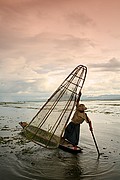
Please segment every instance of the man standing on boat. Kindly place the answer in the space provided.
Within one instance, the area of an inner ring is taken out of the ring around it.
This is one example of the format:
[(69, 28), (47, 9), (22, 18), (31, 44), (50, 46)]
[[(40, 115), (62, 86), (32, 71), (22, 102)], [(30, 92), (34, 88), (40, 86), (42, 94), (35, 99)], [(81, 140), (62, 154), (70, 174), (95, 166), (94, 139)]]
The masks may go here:
[(80, 123), (81, 125), (84, 121), (84, 120), (89, 124), (90, 130), (91, 131), (93, 131), (92, 125), (91, 121), (85, 112), (86, 108), (87, 109), (84, 104), (79, 104), (76, 106), (76, 110), (72, 118), (70, 123), (68, 125), (65, 130), (64, 137), (66, 139), (75, 147), (78, 145), (79, 140), (80, 128)]

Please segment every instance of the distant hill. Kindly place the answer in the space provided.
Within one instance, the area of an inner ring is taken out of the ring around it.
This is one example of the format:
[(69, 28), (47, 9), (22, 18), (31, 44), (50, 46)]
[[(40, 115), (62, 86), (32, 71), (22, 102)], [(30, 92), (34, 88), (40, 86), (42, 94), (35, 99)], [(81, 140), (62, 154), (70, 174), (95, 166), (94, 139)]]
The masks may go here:
[[(41, 95), (37, 95), (31, 96), (33, 95), (29, 96), (24, 96), (26, 95), (22, 96), (7, 96), (9, 97), (5, 96), (0, 96), (0, 102), (11, 102), (26, 101), (33, 101), (40, 102), (44, 102), (52, 95), (48, 94), (43, 95), (45, 94), (39, 94)], [(82, 95), (81, 98), (81, 100), (91, 101), (100, 100), (120, 100), (120, 95), (108, 95), (92, 96), (88, 96)]]
[(93, 96), (83, 96), (85, 95), (81, 96), (81, 100), (120, 100), (120, 95), (107, 95)]

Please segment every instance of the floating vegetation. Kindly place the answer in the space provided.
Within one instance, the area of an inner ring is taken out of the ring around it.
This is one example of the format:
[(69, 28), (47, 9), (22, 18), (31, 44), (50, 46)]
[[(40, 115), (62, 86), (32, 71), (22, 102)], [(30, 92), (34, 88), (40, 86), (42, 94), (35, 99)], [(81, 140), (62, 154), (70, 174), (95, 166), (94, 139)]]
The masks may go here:
[(3, 131), (9, 131), (10, 129), (8, 125), (4, 125), (4, 127), (0, 130)]
[(3, 137), (0, 137), (0, 144), (3, 143), (4, 139)]

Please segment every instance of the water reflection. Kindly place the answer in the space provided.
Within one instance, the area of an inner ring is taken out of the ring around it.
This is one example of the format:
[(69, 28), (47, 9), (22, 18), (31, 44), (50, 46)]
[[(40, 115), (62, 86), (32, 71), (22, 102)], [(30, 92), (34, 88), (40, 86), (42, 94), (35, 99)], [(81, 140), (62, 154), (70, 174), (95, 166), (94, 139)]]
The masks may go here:
[[(112, 163), (111, 158), (110, 158), (106, 155), (101, 155), (99, 159), (97, 159), (97, 153), (93, 151), (92, 151), (88, 148), (84, 149), (83, 153), (77, 154), (79, 155), (74, 155), (70, 153), (65, 152), (59, 149), (53, 150), (46, 149), (36, 145), (31, 144), (33, 143), (28, 143), (24, 145), (26, 146), (21, 146), (17, 149), (13, 150), (13, 153), (8, 153), (8, 148), (7, 146), (6, 158), (4, 157), (1, 158), (1, 164), (3, 164), (4, 172), (6, 172), (6, 175), (9, 174), (10, 179), (18, 179), (22, 178), (23, 180), (26, 179), (38, 180), (40, 179), (45, 180), (43, 179), (64, 180), (68, 179), (71, 180), (75, 179), (76, 180), (83, 179), (87, 180), (98, 179), (104, 179), (104, 177), (109, 177), (112, 173), (116, 163)], [(6, 167), (4, 164), (7, 164), (7, 169)], [(2, 177), (6, 176), (4, 174)]]
[(14, 166), (14, 169), (16, 169), (16, 174), (19, 174), (19, 176), (23, 176), (30, 179), (53, 179), (57, 180), (58, 179), (64, 180), (68, 179), (71, 180), (76, 179), (80, 179), (80, 178), (82, 174), (82, 170), (81, 166), (80, 157), (79, 155), (73, 155), (69, 153), (67, 153), (59, 149), (55, 150), (51, 150), (38, 148), (38, 150), (34, 151), (33, 154), (26, 154), (18, 153), (17, 156), (18, 160), (19, 158), (19, 163), (17, 169)]
[(79, 162), (79, 156), (75, 155), (74, 156), (70, 158), (67, 160), (66, 159), (66, 164), (64, 172), (65, 179), (68, 179), (66, 178), (71, 179), (80, 179), (80, 178), (82, 174), (82, 169)]

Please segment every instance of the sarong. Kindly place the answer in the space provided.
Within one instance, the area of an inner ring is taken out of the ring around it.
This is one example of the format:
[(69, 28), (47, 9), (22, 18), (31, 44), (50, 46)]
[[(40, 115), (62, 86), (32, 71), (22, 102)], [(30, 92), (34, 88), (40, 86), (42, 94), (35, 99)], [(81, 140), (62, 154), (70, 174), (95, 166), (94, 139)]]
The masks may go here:
[(76, 124), (72, 122), (70, 122), (67, 127), (66, 126), (65, 132), (63, 137), (68, 140), (71, 144), (75, 146), (76, 145), (78, 145), (80, 130), (80, 124)]

